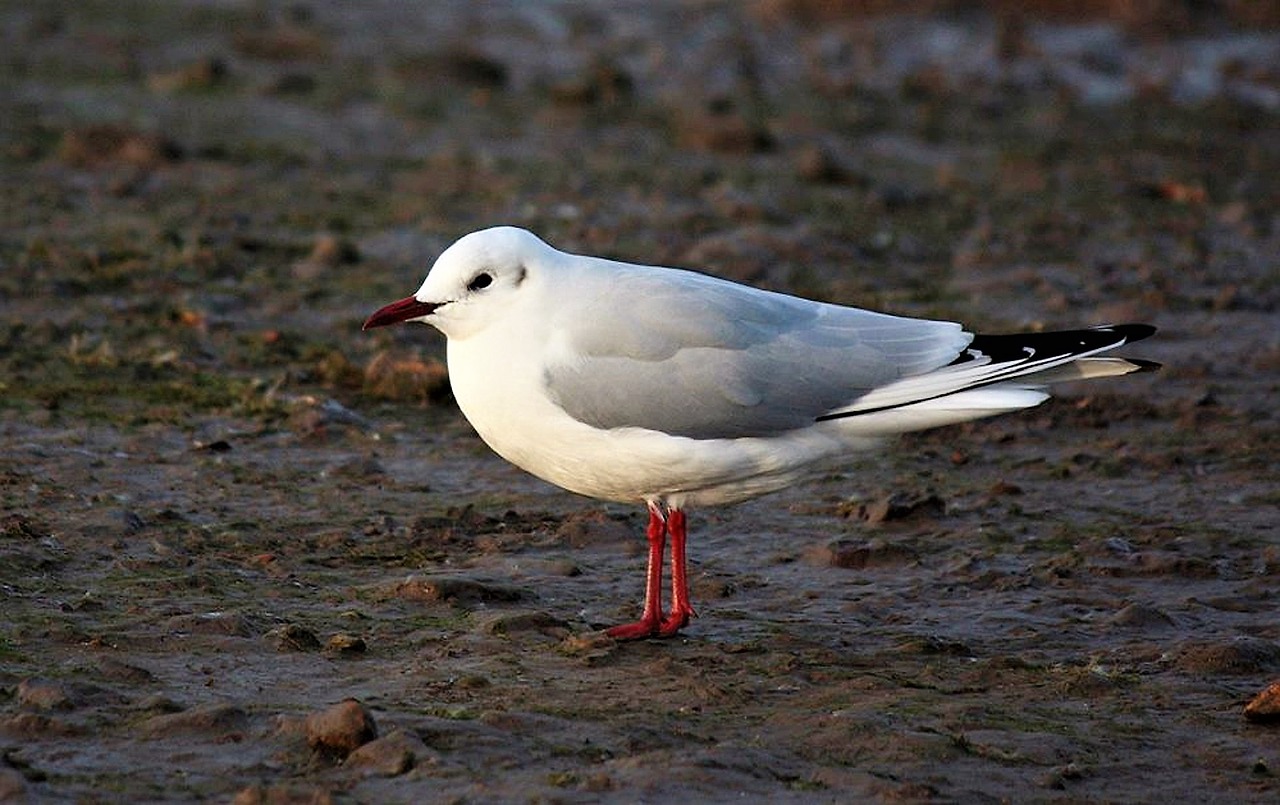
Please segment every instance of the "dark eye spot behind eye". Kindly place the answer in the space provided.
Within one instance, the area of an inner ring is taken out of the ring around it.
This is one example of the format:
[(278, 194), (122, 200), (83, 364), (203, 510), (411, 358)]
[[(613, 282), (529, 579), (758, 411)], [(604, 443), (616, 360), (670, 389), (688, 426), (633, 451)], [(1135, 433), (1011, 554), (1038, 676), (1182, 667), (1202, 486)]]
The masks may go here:
[(469, 281), (466, 287), (470, 291), (476, 291), (487, 287), (492, 283), (493, 279), (492, 275), (487, 272), (483, 272), (478, 274)]

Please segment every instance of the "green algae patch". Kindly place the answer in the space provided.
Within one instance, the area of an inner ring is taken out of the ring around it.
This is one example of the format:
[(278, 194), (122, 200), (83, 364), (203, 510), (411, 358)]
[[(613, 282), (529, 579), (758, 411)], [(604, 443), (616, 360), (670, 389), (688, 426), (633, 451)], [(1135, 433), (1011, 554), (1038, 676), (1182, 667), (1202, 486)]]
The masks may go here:
[(242, 378), (214, 372), (142, 364), (114, 365), (109, 361), (98, 360), (93, 362), (68, 362), (46, 364), (41, 372), (22, 373), (9, 384), (0, 406), (27, 412), (43, 409), (52, 416), (98, 423), (113, 423), (137, 426), (155, 422), (181, 423), (193, 415), (214, 413), (233, 414), (271, 421), (282, 419), (287, 413), (284, 406), (267, 395), (262, 381), (254, 378)]

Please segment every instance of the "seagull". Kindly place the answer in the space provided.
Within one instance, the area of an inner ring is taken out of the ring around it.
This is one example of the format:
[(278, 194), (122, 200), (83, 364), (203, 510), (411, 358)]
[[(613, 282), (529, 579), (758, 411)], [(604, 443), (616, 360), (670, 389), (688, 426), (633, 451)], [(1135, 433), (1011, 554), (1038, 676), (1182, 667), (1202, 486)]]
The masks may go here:
[[(1157, 363), (1100, 354), (1155, 333), (1149, 324), (1128, 324), (1010, 335), (975, 335), (956, 323), (895, 316), (762, 290), (689, 270), (639, 265), (558, 251), (529, 231), (504, 225), (467, 234), (441, 253), (415, 294), (377, 309), (362, 326), (366, 330), (402, 322), (426, 322), (446, 335), (448, 375), (459, 408), (485, 442), (503, 458), (541, 479), (583, 496), (647, 506), (648, 555), (644, 605), (639, 620), (605, 630), (618, 640), (673, 636), (696, 615), (687, 588), (686, 507), (735, 503), (788, 487), (858, 451), (875, 447), (895, 435), (1032, 407), (1048, 399), (1047, 384), (1155, 370)], [(663, 567), (670, 538), (672, 606), (662, 611)]]

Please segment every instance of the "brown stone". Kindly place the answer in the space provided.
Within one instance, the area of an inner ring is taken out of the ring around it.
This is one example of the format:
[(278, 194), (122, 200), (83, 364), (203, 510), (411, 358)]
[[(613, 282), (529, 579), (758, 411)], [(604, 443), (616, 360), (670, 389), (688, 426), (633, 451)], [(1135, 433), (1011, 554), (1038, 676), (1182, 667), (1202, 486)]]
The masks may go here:
[(329, 638), (324, 647), (326, 653), (339, 656), (355, 656), (364, 654), (367, 650), (366, 642), (361, 637), (344, 633), (338, 633)]
[(19, 703), (27, 707), (42, 710), (65, 709), (72, 709), (74, 705), (70, 693), (63, 686), (53, 683), (40, 680), (28, 679), (20, 682), (17, 687), (16, 696)]
[(373, 717), (357, 699), (347, 699), (329, 708), (309, 715), (306, 721), (307, 744), (314, 749), (346, 755), (377, 737), (377, 729)]
[(395, 730), (385, 736), (375, 739), (359, 747), (350, 753), (345, 762), (345, 767), (361, 769), (371, 773), (391, 777), (406, 773), (431, 755), (430, 751), (421, 739), (415, 734), (402, 730)]
[(1261, 723), (1280, 723), (1280, 679), (1269, 685), (1255, 696), (1245, 707), (1243, 712), (1246, 719)]

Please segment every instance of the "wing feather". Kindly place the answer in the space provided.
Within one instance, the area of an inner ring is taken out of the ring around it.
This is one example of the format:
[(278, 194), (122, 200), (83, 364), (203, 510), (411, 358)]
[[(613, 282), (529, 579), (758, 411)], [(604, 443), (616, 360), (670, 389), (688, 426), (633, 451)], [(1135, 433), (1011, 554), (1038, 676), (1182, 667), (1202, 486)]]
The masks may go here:
[(969, 393), (975, 389), (1031, 389), (1066, 380), (1128, 373), (1150, 368), (1145, 362), (1091, 357), (1150, 335), (1155, 330), (1147, 325), (1109, 325), (1080, 330), (993, 336), (978, 336), (955, 362), (931, 372), (907, 377), (872, 390), (852, 403), (821, 415), (820, 420), (842, 419), (902, 407), (916, 407), (936, 400), (947, 401), (967, 393), (966, 406), (981, 398)]
[[(580, 294), (592, 303), (563, 312), (573, 318), (572, 334), (545, 369), (544, 379), (549, 396), (570, 415), (598, 428), (645, 428), (700, 439), (764, 436), (809, 426), (824, 413), (846, 406), (872, 389), (950, 364), (972, 337), (957, 324), (899, 317), (756, 290), (694, 272), (608, 264), (609, 292)], [(584, 271), (575, 281), (589, 286), (605, 273)]]

